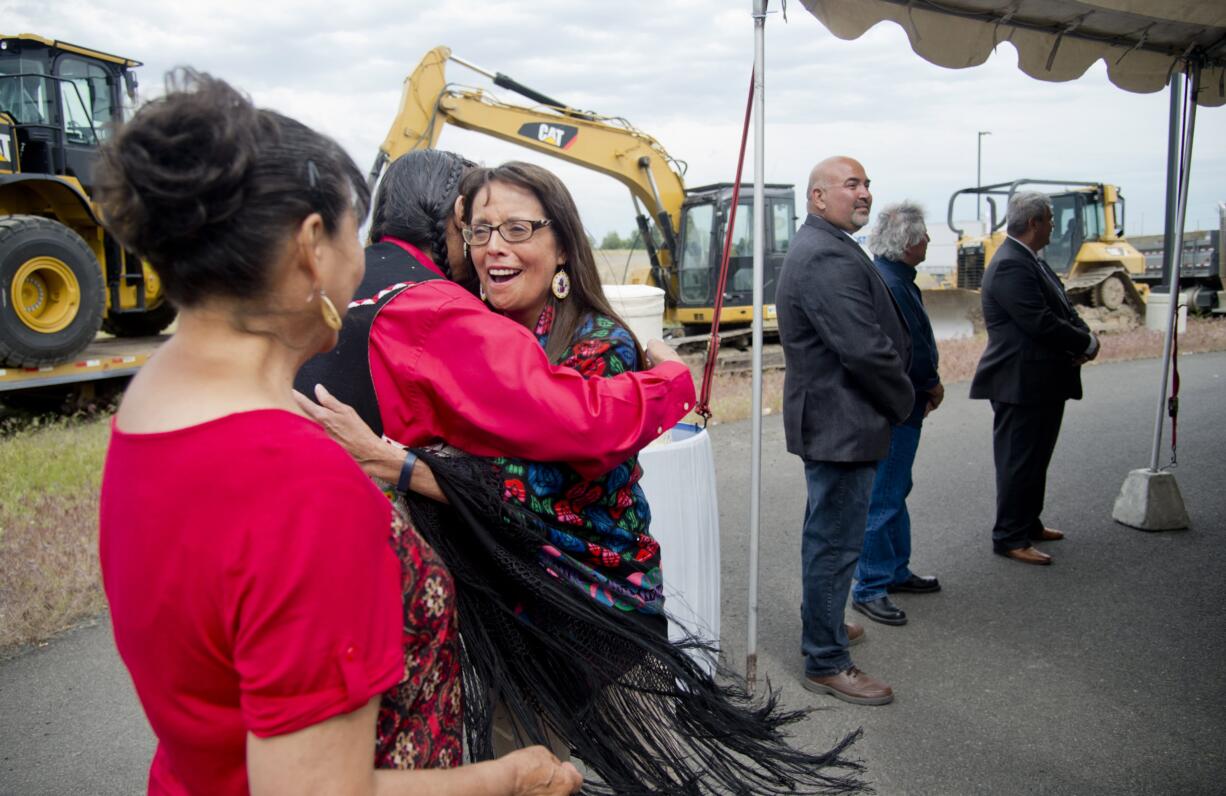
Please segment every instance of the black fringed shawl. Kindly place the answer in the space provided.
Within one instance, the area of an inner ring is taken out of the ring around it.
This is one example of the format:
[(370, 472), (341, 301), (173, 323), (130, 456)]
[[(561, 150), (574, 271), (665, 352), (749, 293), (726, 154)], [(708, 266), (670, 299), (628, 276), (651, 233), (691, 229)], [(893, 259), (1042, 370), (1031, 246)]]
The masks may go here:
[(780, 708), (775, 694), (756, 704), (733, 676), (722, 686), (690, 657), (691, 650), (712, 651), (700, 640), (670, 643), (657, 617), (600, 606), (548, 572), (537, 562), (540, 546), (547, 543), (546, 519), (502, 499), (498, 473), (487, 460), (417, 448), (416, 453), (429, 464), (450, 506), (411, 494), (408, 501), (413, 524), (443, 558), (456, 580), (464, 678), (466, 736), (472, 759), (491, 759), (493, 706), (500, 700), (531, 743), (548, 743), (543, 721), (600, 780), (587, 782), (584, 793), (635, 796), (674, 794), (781, 794), (850, 792), (864, 787), (855, 774), (863, 767), (842, 755), (860, 733), (850, 734), (824, 755), (800, 752), (787, 744), (782, 729), (806, 714)]

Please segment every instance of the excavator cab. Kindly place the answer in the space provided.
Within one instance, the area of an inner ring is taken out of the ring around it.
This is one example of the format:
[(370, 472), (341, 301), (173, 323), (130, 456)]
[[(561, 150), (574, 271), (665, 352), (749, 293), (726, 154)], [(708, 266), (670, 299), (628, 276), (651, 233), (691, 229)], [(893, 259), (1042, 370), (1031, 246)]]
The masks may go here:
[(125, 101), (135, 101), (137, 61), (29, 34), (0, 36), (0, 367), (38, 367), (59, 364), (82, 352), (101, 328), (117, 336), (156, 334), (174, 319), (174, 308), (164, 300), (156, 275), (135, 256), (128, 253), (105, 231), (91, 198), (99, 147), (123, 118)]
[(1053, 230), (1051, 239), (1045, 251), (1045, 259), (1057, 274), (1067, 274), (1073, 264), (1075, 257), (1087, 235), (1087, 222), (1096, 216), (1092, 210), (1096, 206), (1101, 210), (1101, 203), (1091, 203), (1088, 208), (1085, 195), (1079, 192), (1051, 195), (1053, 210)]
[[(689, 332), (698, 333), (710, 327), (734, 188), (733, 183), (720, 183), (687, 190), (681, 213), (680, 230), (677, 241), (678, 287), (676, 318)], [(734, 224), (721, 327), (729, 329), (748, 325), (752, 320), (753, 258), (753, 184), (742, 184)], [(771, 330), (777, 328), (773, 306), (777, 277), (795, 230), (796, 218), (793, 185), (769, 184), (764, 186), (765, 222), (764, 328)]]

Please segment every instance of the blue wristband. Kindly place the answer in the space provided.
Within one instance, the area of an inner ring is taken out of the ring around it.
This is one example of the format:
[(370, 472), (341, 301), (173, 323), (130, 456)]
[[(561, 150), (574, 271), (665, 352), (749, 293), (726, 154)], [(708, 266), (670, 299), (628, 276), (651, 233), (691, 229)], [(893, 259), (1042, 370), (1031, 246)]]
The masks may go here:
[(397, 486), (398, 491), (402, 493), (406, 493), (410, 491), (411, 478), (413, 469), (418, 459), (417, 455), (410, 450), (405, 449), (406, 457), (402, 465)]

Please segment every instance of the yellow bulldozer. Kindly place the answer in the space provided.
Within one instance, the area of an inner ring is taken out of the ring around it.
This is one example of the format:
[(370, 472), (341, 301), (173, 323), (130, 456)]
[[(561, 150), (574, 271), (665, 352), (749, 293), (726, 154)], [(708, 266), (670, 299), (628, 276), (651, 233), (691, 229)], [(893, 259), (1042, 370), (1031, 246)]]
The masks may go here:
[[(950, 198), (947, 222), (957, 236), (956, 288), (978, 291), (985, 270), (996, 250), (1005, 240), (1006, 217), (998, 215), (997, 199), (1004, 199), (1005, 206), (1017, 190), (1044, 190), (1051, 198), (1053, 209), (1053, 235), (1042, 255), (1063, 282), (1070, 299), (1089, 320), (1099, 322), (1093, 307), (1108, 312), (1128, 309), (1138, 318), (1143, 316), (1148, 287), (1135, 280), (1145, 274), (1145, 258), (1125, 237), (1124, 220), (1126, 203), (1117, 186), (1096, 182), (1025, 179), (985, 186), (965, 188), (955, 192)], [(955, 222), (955, 202), (962, 196), (984, 197), (990, 210), (986, 234), (966, 234)]]
[[(453, 55), (448, 47), (437, 47), (427, 53), (405, 81), (400, 106), (369, 176), (373, 188), (387, 163), (412, 150), (435, 147), (445, 124), (479, 132), (612, 176), (632, 192), (640, 234), (651, 263), (650, 272), (632, 275), (630, 281), (653, 284), (666, 291), (666, 320), (684, 327), (688, 334), (710, 329), (718, 272), (733, 190), (729, 182), (686, 189), (684, 182), (685, 163), (672, 157), (658, 141), (620, 118), (578, 110), (499, 73), (490, 72)], [(720, 321), (723, 328), (745, 327), (752, 321), (752, 185), (741, 185), (726, 290)], [(796, 225), (794, 186), (768, 183), (764, 189), (767, 264), (764, 282), (764, 328), (774, 329), (774, 283)], [(532, 108), (503, 102), (486, 91), (449, 83), (444, 72), (449, 60), (491, 78), (495, 85), (539, 103)]]
[(163, 295), (155, 273), (104, 230), (91, 196), (97, 149), (124, 115), (124, 100), (135, 104), (137, 61), (34, 35), (0, 35), (0, 367), (35, 368), (60, 364), (79, 354), (101, 331), (124, 337), (158, 334), (174, 320), (175, 310)]

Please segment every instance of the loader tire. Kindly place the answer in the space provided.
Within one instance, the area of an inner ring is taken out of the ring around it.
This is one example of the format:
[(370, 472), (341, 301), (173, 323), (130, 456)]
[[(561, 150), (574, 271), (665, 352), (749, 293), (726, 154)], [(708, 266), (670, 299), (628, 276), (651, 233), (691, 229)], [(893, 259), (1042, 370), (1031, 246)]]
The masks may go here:
[(14, 367), (33, 367), (53, 365), (69, 360), (88, 346), (100, 328), (105, 305), (105, 291), (100, 265), (86, 242), (70, 228), (54, 220), (36, 216), (12, 215), (0, 217), (0, 365)]
[(1116, 310), (1123, 306), (1127, 300), (1127, 290), (1122, 280), (1116, 274), (1106, 278), (1091, 290), (1091, 300), (1094, 306), (1102, 307), (1108, 310)]
[(117, 337), (139, 337), (159, 334), (173, 322), (177, 314), (176, 308), (164, 298), (158, 305), (142, 313), (110, 313), (102, 323), (102, 330)]

